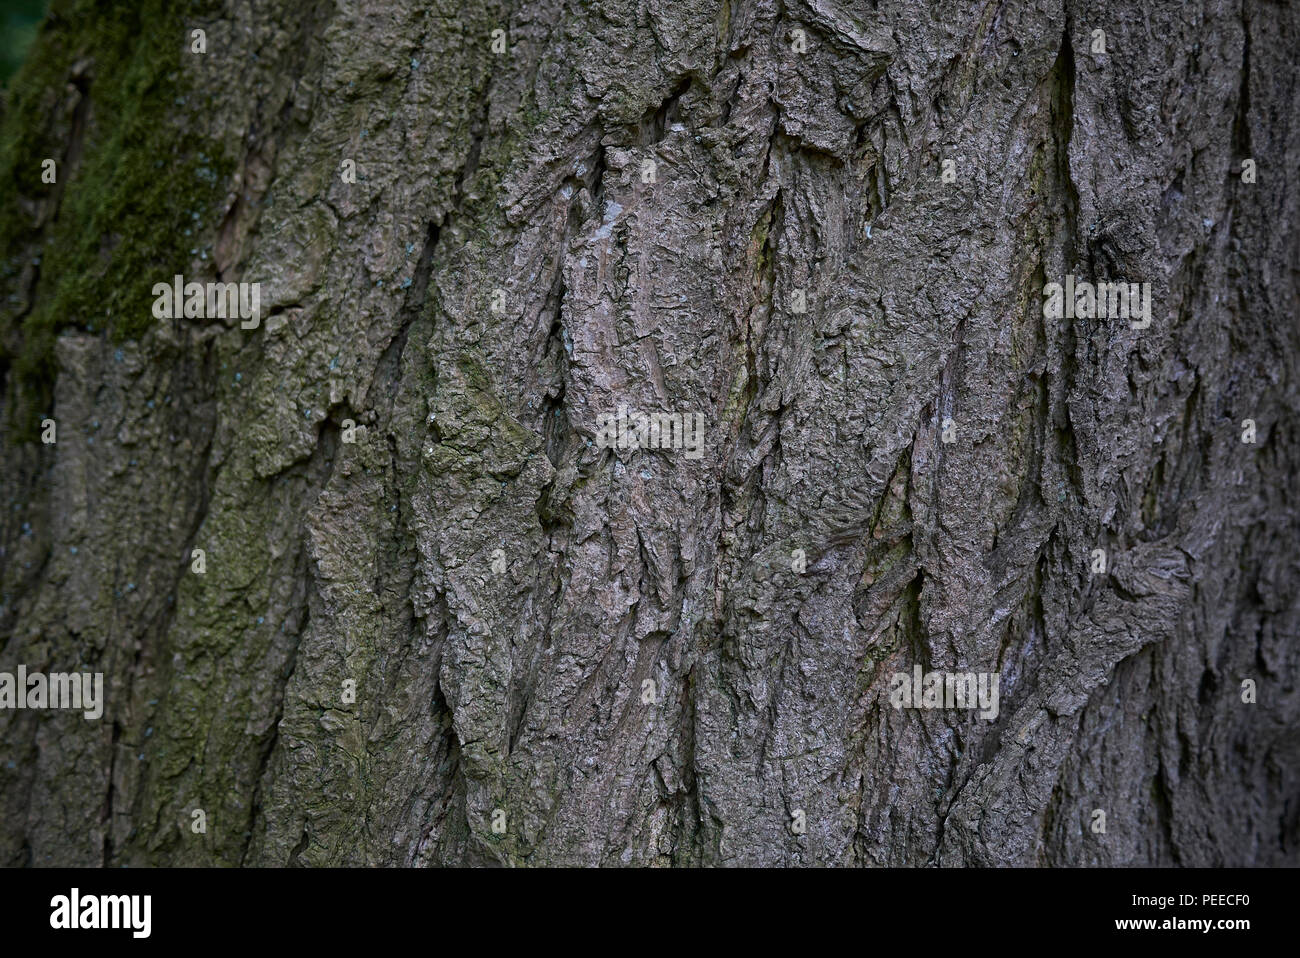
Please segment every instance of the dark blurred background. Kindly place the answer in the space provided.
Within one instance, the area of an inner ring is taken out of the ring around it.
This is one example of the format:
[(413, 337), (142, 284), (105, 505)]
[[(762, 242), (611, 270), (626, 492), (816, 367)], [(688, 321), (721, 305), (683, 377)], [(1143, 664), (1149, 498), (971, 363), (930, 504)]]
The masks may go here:
[(48, 0), (0, 0), (0, 86), (6, 86), (11, 78), (23, 61), (37, 32), (38, 27), (47, 7)]

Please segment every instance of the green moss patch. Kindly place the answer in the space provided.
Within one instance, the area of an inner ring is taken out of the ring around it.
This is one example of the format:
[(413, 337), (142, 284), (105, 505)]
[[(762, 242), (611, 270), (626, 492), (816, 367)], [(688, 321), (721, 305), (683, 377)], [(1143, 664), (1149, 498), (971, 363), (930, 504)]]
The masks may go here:
[[(117, 340), (139, 337), (153, 323), (151, 285), (182, 271), (206, 253), (234, 165), (217, 143), (194, 133), (192, 93), (184, 82), (181, 57), (189, 54), (190, 28), (207, 22), (200, 4), (181, 11), (154, 0), (135, 5), (70, 0), (55, 4), (42, 26), (31, 57), (14, 79), (0, 132), (0, 290), (0, 369), (10, 368), (27, 409), (47, 406), (54, 376), (53, 343), (58, 331), (69, 326), (108, 332)], [(32, 213), (58, 190), (63, 190), (54, 219), (39, 230)], [(30, 265), (38, 268), (32, 308), (24, 314), (26, 298), (17, 287)], [(58, 161), (59, 185), (41, 183), (41, 161), (48, 157)], [(79, 161), (70, 170), (65, 163), (71, 134), (83, 136)], [(78, 89), (89, 105), (79, 119), (65, 115)], [(33, 425), (22, 421), (13, 424), (21, 434)]]

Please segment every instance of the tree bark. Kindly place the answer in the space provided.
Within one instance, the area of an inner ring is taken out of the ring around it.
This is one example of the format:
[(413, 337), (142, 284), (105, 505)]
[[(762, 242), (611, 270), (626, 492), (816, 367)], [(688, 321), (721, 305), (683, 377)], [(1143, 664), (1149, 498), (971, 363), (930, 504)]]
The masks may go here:
[[(0, 863), (11, 865), (1271, 865), (1300, 863), (1300, 630), (1297, 487), (1300, 12), (1276, 2), (804, 0), (221, 2), (109, 12), (59, 0), (3, 107), (3, 437), (0, 670), (103, 672), (104, 715), (0, 708)], [(260, 283), (260, 320), (152, 316), (153, 285), (185, 280)], [(1151, 321), (1046, 314), (1044, 288), (1066, 280), (1150, 284)], [(915, 670), (997, 675), (998, 710), (896, 707), (894, 676)], [(703, 414), (701, 448), (608, 448), (601, 424), (625, 414)]]

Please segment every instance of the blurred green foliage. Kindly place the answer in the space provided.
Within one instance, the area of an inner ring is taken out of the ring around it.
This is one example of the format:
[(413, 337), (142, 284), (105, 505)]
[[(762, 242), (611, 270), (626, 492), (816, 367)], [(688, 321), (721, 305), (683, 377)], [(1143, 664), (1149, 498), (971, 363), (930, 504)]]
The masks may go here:
[(36, 35), (40, 22), (46, 11), (48, 0), (0, 0), (0, 86), (4, 86), (22, 63)]

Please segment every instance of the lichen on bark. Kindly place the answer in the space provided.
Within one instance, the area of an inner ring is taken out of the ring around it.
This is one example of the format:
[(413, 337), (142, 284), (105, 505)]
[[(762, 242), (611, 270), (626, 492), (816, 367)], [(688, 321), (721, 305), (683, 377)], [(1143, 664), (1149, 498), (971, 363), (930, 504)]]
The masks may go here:
[[(1297, 658), (1296, 213), (1296, 10), (1277, 5), (1087, 3), (751, 2), (319, 2), (116, 7), (57, 2), (0, 118), (3, 374), (0, 665), (104, 671), (109, 701), (99, 724), (64, 714), (0, 711), (0, 863), (45, 865), (721, 865), (1294, 864), (1297, 859)], [(1151, 326), (1043, 316), (1042, 288), (1066, 275), (1150, 283), (1158, 308)], [(262, 324), (151, 318), (149, 288), (173, 275), (262, 284)], [(914, 668), (1000, 674), (999, 715), (891, 708), (890, 676)], [(705, 415), (705, 451), (601, 449), (596, 423), (619, 410)], [(58, 184), (39, 183), (43, 157), (59, 158)], [(57, 444), (36, 439), (45, 415), (59, 422)]]

